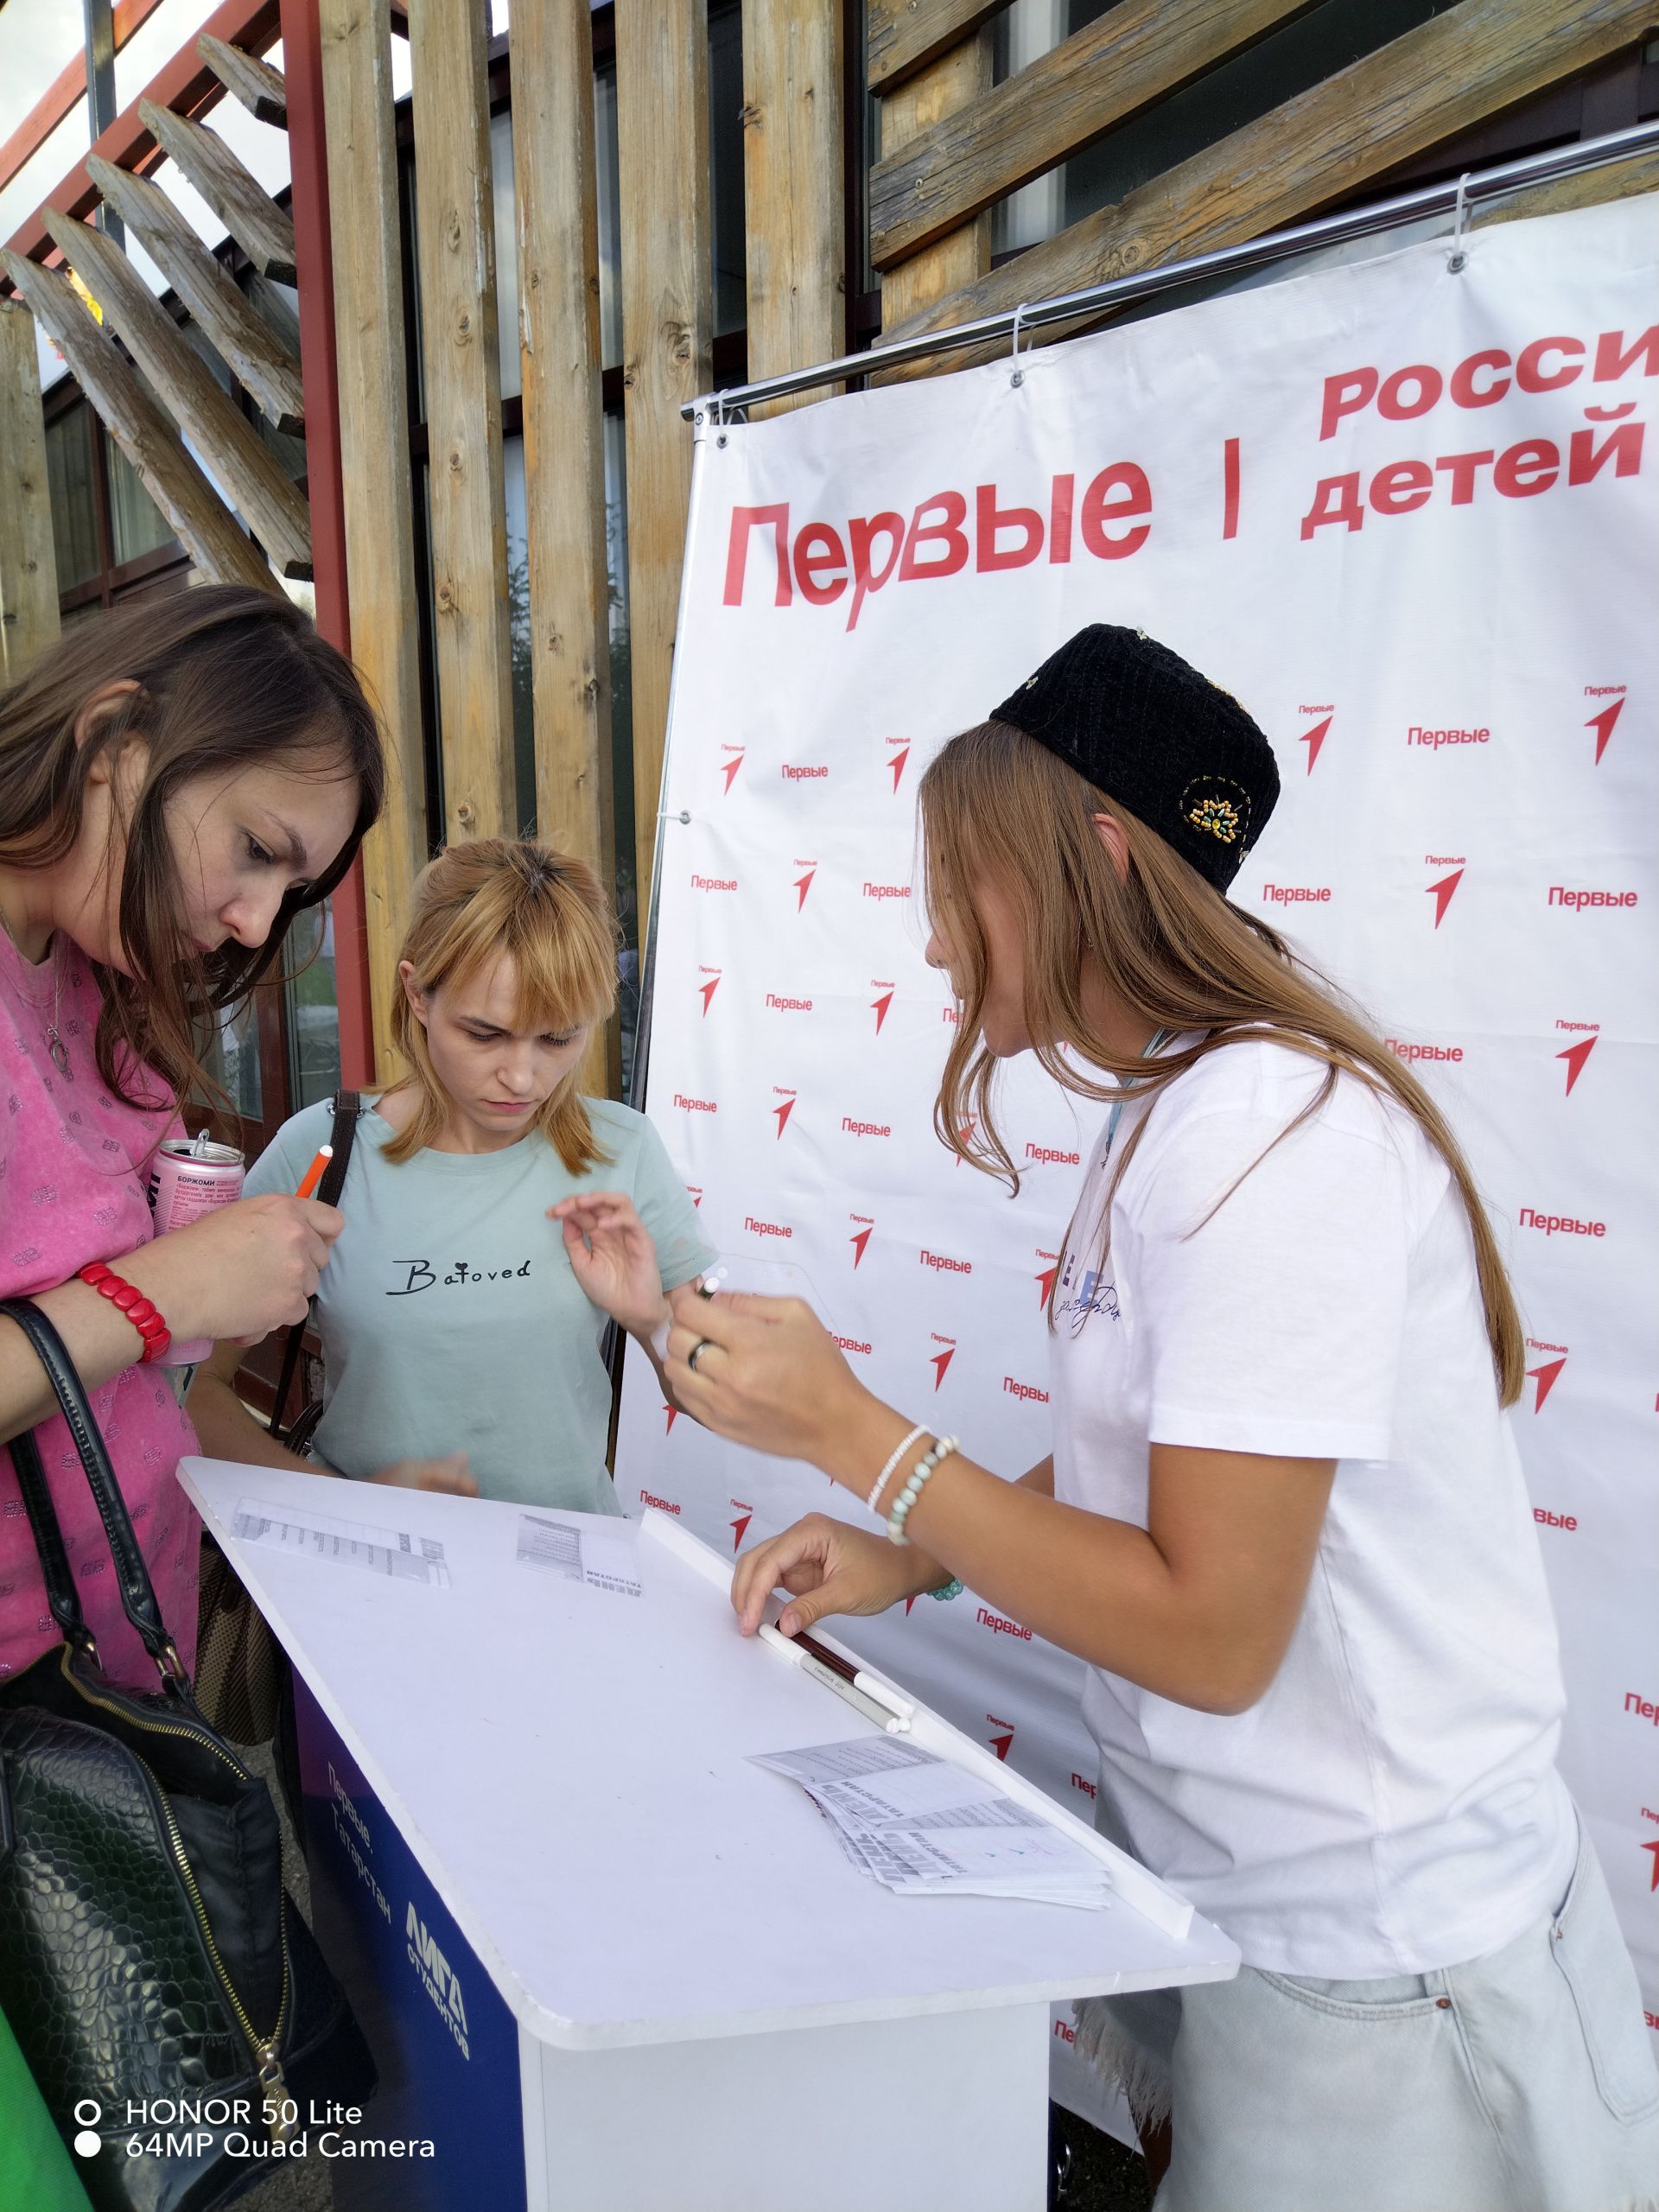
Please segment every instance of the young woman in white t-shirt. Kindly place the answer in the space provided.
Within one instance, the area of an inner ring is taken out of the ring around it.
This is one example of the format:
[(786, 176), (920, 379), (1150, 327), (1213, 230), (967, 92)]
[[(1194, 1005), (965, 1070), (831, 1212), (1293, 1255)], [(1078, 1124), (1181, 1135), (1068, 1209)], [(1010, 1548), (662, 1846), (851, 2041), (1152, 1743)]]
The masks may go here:
[(831, 1612), (871, 1613), (954, 1579), (1089, 1664), (1084, 1716), (1100, 1748), (1099, 1823), (1237, 1940), (1246, 1964), (1236, 1981), (1083, 2006), (1079, 2038), (1126, 2084), (1154, 2160), (1171, 2157), (1159, 2212), (1616, 2212), (1659, 2202), (1659, 2088), (1634, 1976), (1593, 1853), (1554, 1764), (1564, 1701), (1548, 1597), (1509, 1423), (1525, 1363), (1518, 1314), (1478, 1196), (1443, 1116), (1394, 1055), (1261, 923), (1224, 896), (1278, 795), (1271, 748), (1238, 703), (1142, 633), (1095, 625), (931, 764), (921, 788), (933, 965), (947, 969), (963, 1010), (934, 1114), (940, 1138), (970, 1163), (1014, 1179), (994, 1115), (997, 1063), (1029, 1050), (1065, 1089), (1115, 1105), (1080, 1191), (1052, 1297), (1053, 1455), (1011, 1484), (872, 1397), (800, 1302), (677, 1294), (668, 1370), (681, 1402), (708, 1427), (755, 1448), (808, 1461), (867, 1499), (906, 1546), (815, 1514), (744, 1558), (732, 1594), (746, 1632), (781, 1585), (786, 1634)]

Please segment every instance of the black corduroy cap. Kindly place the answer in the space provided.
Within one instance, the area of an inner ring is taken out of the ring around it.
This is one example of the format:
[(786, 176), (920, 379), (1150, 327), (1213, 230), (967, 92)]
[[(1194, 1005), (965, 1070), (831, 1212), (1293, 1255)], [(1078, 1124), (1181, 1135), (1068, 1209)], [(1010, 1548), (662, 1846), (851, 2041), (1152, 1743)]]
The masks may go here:
[(1137, 629), (1096, 623), (1076, 633), (990, 716), (1030, 734), (1160, 836), (1224, 895), (1272, 811), (1281, 787), (1274, 756), (1265, 735), (1243, 706), (1169, 648)]

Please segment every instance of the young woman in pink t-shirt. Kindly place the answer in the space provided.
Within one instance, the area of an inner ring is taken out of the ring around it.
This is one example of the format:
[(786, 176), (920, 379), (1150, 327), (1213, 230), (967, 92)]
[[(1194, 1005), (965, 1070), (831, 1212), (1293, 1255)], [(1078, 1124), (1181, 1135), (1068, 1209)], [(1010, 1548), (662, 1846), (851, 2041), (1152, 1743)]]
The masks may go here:
[[(149, 1159), (204, 1077), (200, 1055), (221, 1010), (240, 1003), (271, 964), (296, 912), (324, 899), (340, 879), (380, 806), (384, 771), (377, 723), (349, 664), (287, 599), (246, 587), (205, 587), (136, 605), (79, 628), (0, 699), (0, 1296), (32, 1298), (58, 1328), (87, 1388), (168, 1622), (188, 1666), (194, 1660), (197, 1527), (174, 1471), (196, 1440), (152, 1353), (162, 1328), (178, 1338), (257, 1337), (302, 1317), (340, 1220), (334, 1209), (276, 1194), (238, 1202), (169, 1235), (155, 1237), (144, 1190)], [(108, 1673), (137, 1687), (154, 1687), (153, 1669), (121, 1611), (111, 1562), (76, 1455), (35, 1354), (14, 1324), (0, 1321), (0, 1682), (57, 1641), (6, 1440), (41, 1424), (40, 1449), (87, 1617)], [(138, 1322), (79, 1272), (95, 1262), (139, 1294)]]

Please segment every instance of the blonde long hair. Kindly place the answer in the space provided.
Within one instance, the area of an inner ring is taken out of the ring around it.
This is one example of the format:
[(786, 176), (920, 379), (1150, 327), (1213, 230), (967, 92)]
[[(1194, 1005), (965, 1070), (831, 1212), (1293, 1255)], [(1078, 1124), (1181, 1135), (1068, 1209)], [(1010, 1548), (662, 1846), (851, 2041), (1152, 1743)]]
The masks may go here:
[[(618, 929), (599, 878), (588, 863), (533, 842), (490, 838), (451, 847), (428, 865), (414, 887), (411, 919), (400, 952), (422, 993), (463, 988), (499, 957), (511, 957), (517, 973), (516, 1027), (566, 1030), (607, 1020), (615, 1005)], [(448, 1122), (452, 1104), (432, 1065), (425, 1031), (400, 984), (391, 1016), (393, 1042), (411, 1072), (395, 1087), (415, 1086), (418, 1103), (410, 1122), (383, 1149), (387, 1160), (400, 1163), (435, 1141)], [(579, 1088), (580, 1065), (572, 1067), (537, 1111), (531, 1128), (554, 1147), (573, 1176), (609, 1159), (595, 1138)]]
[[(942, 1142), (969, 1164), (1019, 1186), (1019, 1173), (996, 1126), (993, 1091), (997, 1065), (981, 1033), (989, 960), (974, 890), (990, 881), (1012, 899), (1024, 934), (1024, 1002), (1033, 1051), (1045, 1071), (1066, 1090), (1098, 1102), (1115, 1098), (1122, 1084), (1152, 1099), (1211, 1052), (1262, 1035), (1326, 1065), (1324, 1082), (1275, 1144), (1320, 1108), (1344, 1071), (1405, 1108), (1446, 1161), (1466, 1207), (1501, 1404), (1514, 1403), (1522, 1386), (1525, 1355), (1520, 1319), (1499, 1250), (1467, 1164), (1441, 1112), (1396, 1056), (1268, 925), (1227, 902), (1157, 834), (1024, 733), (993, 721), (955, 736), (929, 766), (920, 787), (927, 901), (948, 928), (967, 988), (935, 1103), (935, 1126)], [(1090, 1025), (1082, 999), (1084, 959), (1093, 962), (1114, 999), (1150, 1027), (1206, 1032), (1196, 1045), (1148, 1063), (1113, 1051)], [(1122, 880), (1102, 845), (1092, 818), (1104, 812), (1122, 825), (1129, 861)], [(1103, 1213), (1147, 1124), (1143, 1116), (1116, 1162)]]

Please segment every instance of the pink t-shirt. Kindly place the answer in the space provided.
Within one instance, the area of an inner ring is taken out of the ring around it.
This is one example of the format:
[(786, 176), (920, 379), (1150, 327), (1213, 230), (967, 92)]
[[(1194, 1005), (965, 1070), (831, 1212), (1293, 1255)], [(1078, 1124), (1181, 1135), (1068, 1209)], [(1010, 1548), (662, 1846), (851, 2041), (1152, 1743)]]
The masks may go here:
[[(163, 1099), (150, 1111), (121, 1103), (101, 1082), (93, 1051), (101, 993), (88, 960), (59, 933), (57, 963), (31, 968), (0, 931), (0, 1296), (31, 1296), (72, 1279), (81, 1267), (99, 1259), (115, 1264), (153, 1235), (144, 1184), (148, 1160), (173, 1123)], [(162, 1370), (133, 1364), (89, 1394), (153, 1580), (162, 1617), (188, 1668), (194, 1665), (200, 1522), (175, 1476), (179, 1457), (199, 1447)], [(82, 1607), (110, 1678), (136, 1688), (155, 1688), (157, 1673), (122, 1611), (109, 1548), (77, 1454), (60, 1415), (54, 1414), (36, 1431), (41, 1456), (79, 1590)], [(0, 1680), (16, 1673), (61, 1638), (49, 1613), (35, 1546), (9, 1451), (0, 1445)], [(61, 1076), (51, 1058), (46, 1032), (54, 1012), (69, 1071)]]

